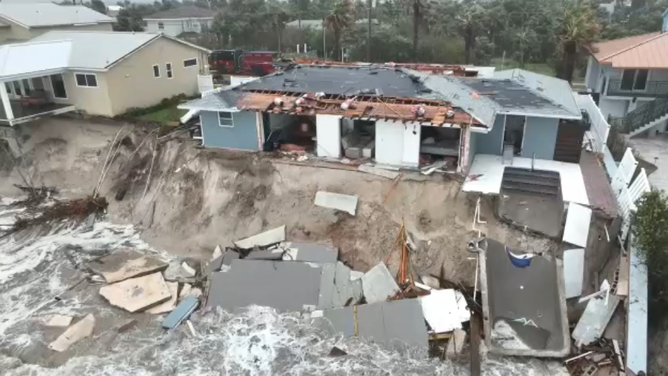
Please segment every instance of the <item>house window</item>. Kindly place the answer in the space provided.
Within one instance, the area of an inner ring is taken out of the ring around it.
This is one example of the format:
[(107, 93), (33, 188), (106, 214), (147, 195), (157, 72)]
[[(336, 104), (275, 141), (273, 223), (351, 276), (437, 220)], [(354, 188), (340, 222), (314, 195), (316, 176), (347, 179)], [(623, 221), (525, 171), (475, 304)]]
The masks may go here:
[(219, 119), (219, 125), (222, 127), (234, 127), (233, 119), (232, 114), (231, 112), (220, 112), (218, 113)]
[(647, 82), (648, 76), (648, 70), (641, 69), (639, 70), (624, 70), (622, 74), (621, 89), (626, 91), (637, 90), (641, 91), (645, 90)]
[(95, 74), (86, 74), (76, 73), (75, 76), (77, 86), (82, 87), (97, 87), (97, 79)]
[(194, 58), (190, 59), (184, 60), (183, 64), (184, 68), (192, 67), (197, 65), (197, 58)]
[(159, 78), (160, 76), (160, 70), (159, 65), (153, 65), (153, 72), (154, 78)]
[(173, 78), (172, 64), (170, 63), (166, 63), (166, 74), (169, 79)]
[(164, 23), (162, 22), (158, 22), (158, 29), (160, 30), (164, 30)]

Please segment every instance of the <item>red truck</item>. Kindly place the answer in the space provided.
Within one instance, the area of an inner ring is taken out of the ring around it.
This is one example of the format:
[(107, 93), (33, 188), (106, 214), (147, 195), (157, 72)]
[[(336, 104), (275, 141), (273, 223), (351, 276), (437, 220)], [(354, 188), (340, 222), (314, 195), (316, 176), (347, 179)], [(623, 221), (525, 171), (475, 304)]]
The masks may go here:
[(238, 74), (256, 76), (263, 76), (275, 71), (274, 63), (278, 56), (278, 52), (266, 51), (221, 50), (214, 50), (209, 57), (209, 64), (211, 72), (214, 76), (218, 76), (233, 74)]

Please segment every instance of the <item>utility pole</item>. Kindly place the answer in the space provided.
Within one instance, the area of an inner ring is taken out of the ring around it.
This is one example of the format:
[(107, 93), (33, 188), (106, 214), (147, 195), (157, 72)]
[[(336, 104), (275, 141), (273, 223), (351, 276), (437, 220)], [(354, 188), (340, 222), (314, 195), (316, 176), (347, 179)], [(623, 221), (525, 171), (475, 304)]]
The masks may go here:
[(373, 0), (367, 0), (367, 7), (368, 5), (367, 14), (368, 20), (367, 29), (367, 39), (366, 60), (367, 62), (371, 62), (371, 40), (372, 10)]

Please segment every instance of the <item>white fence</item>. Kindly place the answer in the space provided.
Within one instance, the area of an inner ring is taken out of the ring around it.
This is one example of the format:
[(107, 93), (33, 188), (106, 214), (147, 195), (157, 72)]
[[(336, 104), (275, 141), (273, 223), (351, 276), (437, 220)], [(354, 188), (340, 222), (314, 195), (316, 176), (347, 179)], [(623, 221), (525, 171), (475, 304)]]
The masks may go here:
[(577, 100), (579, 107), (588, 113), (591, 124), (591, 129), (586, 132), (586, 136), (591, 145), (593, 151), (597, 153), (603, 153), (610, 130), (610, 126), (591, 96), (587, 94), (581, 94), (577, 96)]
[(611, 185), (619, 207), (622, 218), (622, 224), (620, 232), (621, 241), (625, 241), (629, 231), (632, 217), (636, 209), (636, 204), (645, 192), (649, 192), (651, 188), (645, 169), (642, 169), (634, 180), (633, 177), (637, 168), (638, 162), (634, 156), (631, 148), (627, 148), (623, 158), (619, 165), (612, 168), (608, 168), (609, 163), (615, 164), (614, 160), (611, 162), (604, 157), (604, 162), (609, 172), (613, 170)]

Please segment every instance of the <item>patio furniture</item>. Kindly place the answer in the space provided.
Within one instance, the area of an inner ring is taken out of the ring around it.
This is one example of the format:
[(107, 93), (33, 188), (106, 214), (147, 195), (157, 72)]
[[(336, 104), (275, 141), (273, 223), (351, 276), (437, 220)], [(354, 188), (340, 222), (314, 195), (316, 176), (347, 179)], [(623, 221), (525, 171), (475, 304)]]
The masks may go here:
[(19, 98), (19, 103), (23, 106), (27, 107), (32, 106), (40, 106), (48, 103), (46, 91), (42, 90), (33, 90), (29, 96)]

